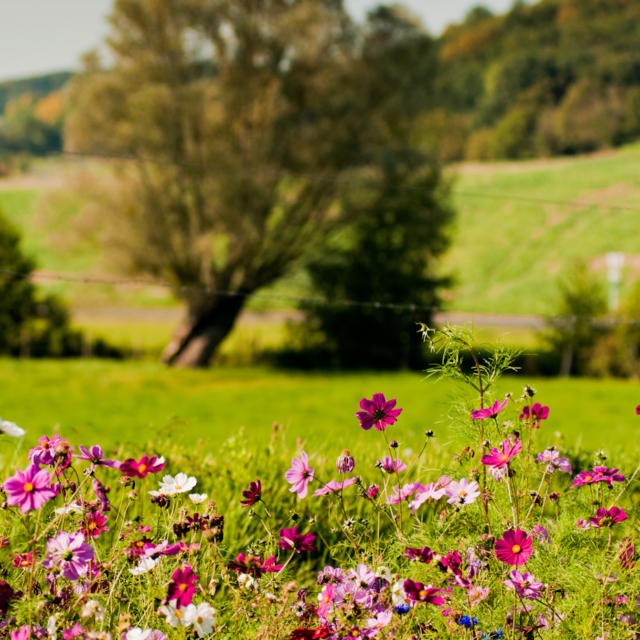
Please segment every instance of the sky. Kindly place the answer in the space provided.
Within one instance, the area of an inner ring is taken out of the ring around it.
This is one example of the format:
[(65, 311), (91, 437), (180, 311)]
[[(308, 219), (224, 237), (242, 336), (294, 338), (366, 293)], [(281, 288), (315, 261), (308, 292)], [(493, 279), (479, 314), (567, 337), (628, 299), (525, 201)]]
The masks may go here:
[[(0, 80), (60, 70), (76, 69), (81, 55), (98, 44), (107, 33), (106, 17), (114, 0), (0, 0)], [(497, 12), (505, 11), (512, 4), (512, 0), (423, 0), (403, 0), (403, 4), (419, 15), (430, 32), (439, 33), (448, 23), (460, 20), (471, 7), (481, 3)], [(375, 0), (345, 0), (347, 6), (357, 18), (361, 18), (370, 8), (380, 3)]]

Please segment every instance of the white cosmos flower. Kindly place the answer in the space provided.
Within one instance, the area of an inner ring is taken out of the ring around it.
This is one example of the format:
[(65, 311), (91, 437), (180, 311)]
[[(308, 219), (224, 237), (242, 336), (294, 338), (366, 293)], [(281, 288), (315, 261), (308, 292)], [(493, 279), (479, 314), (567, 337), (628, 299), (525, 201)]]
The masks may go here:
[(81, 513), (83, 510), (79, 504), (75, 503), (71, 503), (62, 507), (57, 508), (53, 511), (58, 515), (65, 515), (71, 513)]
[(0, 419), (0, 431), (8, 435), (17, 438), (22, 438), (25, 434), (27, 432), (16, 424), (12, 422)]
[(191, 491), (195, 486), (197, 482), (195, 477), (189, 477), (184, 473), (179, 473), (174, 477), (169, 475), (165, 475), (162, 480), (158, 491), (149, 491), (150, 495), (157, 496), (159, 495), (170, 496)]
[(258, 583), (256, 579), (250, 575), (241, 572), (238, 576), (238, 582), (241, 588), (249, 590), (253, 589), (256, 590), (258, 589)]
[(208, 495), (209, 494), (189, 494), (189, 497), (191, 501), (195, 504), (199, 504), (203, 502), (207, 499)]
[(156, 630), (148, 629), (143, 630), (139, 627), (135, 627), (129, 629), (123, 636), (123, 640), (157, 640), (164, 639), (167, 637), (161, 632)]
[(93, 599), (86, 602), (83, 606), (81, 613), (81, 618), (94, 618), (98, 622), (103, 622), (106, 612), (105, 608), (96, 600)]
[(176, 600), (172, 600), (167, 604), (162, 606), (157, 610), (160, 614), (165, 616), (167, 624), (173, 627), (184, 626), (188, 626), (192, 623), (187, 620), (187, 612), (191, 606), (195, 608), (193, 604), (188, 605), (187, 607), (181, 608), (176, 608)]
[(130, 573), (134, 575), (140, 575), (146, 573), (152, 569), (158, 564), (159, 560), (148, 557), (143, 557), (137, 566), (129, 570)]
[(215, 618), (216, 610), (207, 603), (204, 602), (197, 605), (191, 604), (186, 607), (185, 614), (185, 622), (188, 624), (193, 624), (199, 637), (202, 638), (212, 633), (215, 625)]

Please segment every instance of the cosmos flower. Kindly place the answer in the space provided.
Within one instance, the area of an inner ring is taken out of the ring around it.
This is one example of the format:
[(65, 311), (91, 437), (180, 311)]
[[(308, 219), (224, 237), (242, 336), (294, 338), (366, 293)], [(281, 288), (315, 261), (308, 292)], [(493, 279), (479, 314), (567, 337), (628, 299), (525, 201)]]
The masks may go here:
[(386, 498), (386, 503), (389, 504), (397, 505), (401, 502), (407, 500), (417, 491), (423, 486), (419, 483), (405, 483), (402, 487), (396, 486), (393, 487), (393, 491)]
[(555, 448), (551, 447), (536, 455), (535, 460), (542, 463), (547, 463), (546, 472), (551, 474), (557, 470), (571, 474), (572, 470), (571, 464), (568, 458), (560, 456), (559, 452)]
[(239, 553), (236, 558), (228, 563), (229, 568), (239, 572), (248, 574), (258, 578), (265, 573), (270, 572), (276, 572), (281, 570), (283, 566), (275, 564), (275, 556), (272, 556), (262, 561), (261, 557), (253, 555), (246, 556), (242, 553)]
[(72, 449), (66, 439), (61, 438), (58, 434), (54, 434), (50, 439), (44, 435), (39, 438), (38, 446), (30, 450), (29, 457), (32, 463), (39, 465), (51, 466), (57, 461), (63, 469), (68, 467), (71, 461), (72, 453)]
[(68, 580), (77, 580), (88, 573), (90, 563), (94, 556), (93, 548), (85, 542), (85, 536), (80, 532), (70, 533), (62, 531), (54, 537), (48, 540), (46, 544), (48, 555), (43, 561), (43, 566), (48, 569), (59, 568)]
[(471, 414), (471, 418), (476, 420), (478, 419), (495, 418), (500, 412), (504, 410), (508, 403), (509, 399), (508, 396), (502, 403), (495, 401), (490, 407), (476, 410), (472, 410)]
[(208, 494), (189, 494), (189, 496), (188, 496), (192, 503), (196, 504), (200, 504), (206, 500), (208, 496)]
[(446, 501), (450, 504), (461, 505), (471, 504), (480, 496), (480, 492), (478, 483), (474, 481), (470, 482), (466, 479), (462, 478), (459, 482), (453, 481), (446, 487), (445, 492), (449, 499)]
[(139, 627), (132, 627), (122, 635), (123, 640), (166, 640), (166, 636), (161, 631), (148, 629), (143, 630)]
[(26, 433), (26, 431), (13, 422), (5, 420), (0, 419), (0, 432), (15, 438), (19, 438), (23, 437)]
[(244, 500), (240, 500), (240, 504), (244, 507), (248, 507), (254, 505), (261, 500), (262, 488), (261, 482), (258, 478), (256, 481), (251, 481), (249, 484), (248, 489), (242, 492)]
[(546, 587), (543, 583), (537, 581), (535, 577), (531, 574), (526, 572), (521, 573), (515, 569), (509, 573), (510, 579), (502, 582), (511, 589), (516, 591), (522, 599), (535, 600), (539, 598)]
[(540, 421), (548, 419), (549, 411), (549, 407), (543, 406), (539, 403), (535, 403), (530, 407), (527, 405), (523, 407), (522, 412), (518, 418), (522, 421), (530, 421), (532, 428), (540, 428)]
[(375, 393), (371, 400), (365, 398), (361, 399), (360, 404), (361, 411), (357, 411), (356, 415), (360, 422), (361, 429), (370, 430), (374, 425), (376, 430), (381, 431), (386, 430), (387, 426), (394, 424), (402, 411), (402, 408), (395, 409), (396, 402), (396, 398), (387, 401), (384, 395), (380, 393)]
[(441, 591), (441, 589), (426, 586), (420, 582), (418, 582), (407, 579), (403, 583), (403, 588), (406, 595), (409, 600), (416, 602), (430, 603), (436, 605), (440, 605), (445, 602), (444, 598), (438, 595)]
[(355, 459), (346, 448), (337, 459), (336, 464), (337, 469), (339, 473), (350, 473), (355, 467)]
[(168, 588), (167, 601), (171, 601), (175, 600), (176, 608), (180, 608), (191, 603), (193, 596), (197, 589), (198, 576), (194, 573), (189, 565), (183, 565), (183, 567), (175, 570), (171, 577), (171, 582)]
[(425, 546), (424, 547), (418, 548), (406, 547), (403, 556), (411, 560), (417, 560), (423, 563), (429, 564), (434, 558), (435, 554), (429, 547)]
[(420, 506), (426, 502), (436, 502), (445, 495), (445, 488), (438, 485), (438, 483), (430, 483), (426, 485), (421, 485), (421, 488), (417, 490), (416, 496), (409, 504), (413, 514)]
[(590, 517), (589, 520), (593, 528), (599, 528), (607, 526), (610, 527), (617, 523), (621, 522), (627, 519), (628, 517), (624, 510), (613, 505), (609, 510), (602, 508), (598, 509), (595, 517)]
[(216, 620), (215, 619), (216, 610), (206, 602), (197, 605), (193, 604), (188, 605), (185, 611), (184, 616), (185, 626), (193, 626), (200, 639), (213, 633)]
[(110, 459), (105, 459), (103, 449), (98, 445), (94, 445), (88, 449), (83, 446), (79, 446), (78, 448), (81, 453), (74, 456), (78, 459), (90, 462), (94, 466), (105, 466), (110, 468), (119, 469), (121, 464), (119, 461)]
[(377, 460), (376, 466), (380, 467), (384, 471), (388, 473), (399, 473), (407, 469), (407, 466), (399, 458), (395, 460), (387, 455), (383, 460)]
[(358, 482), (359, 478), (357, 477), (353, 477), (342, 481), (332, 480), (327, 483), (322, 487), (318, 489), (313, 493), (313, 497), (316, 497), (324, 495), (341, 491), (345, 488), (353, 485)]
[(149, 491), (149, 494), (153, 496), (172, 496), (191, 491), (197, 483), (196, 478), (187, 476), (186, 474), (181, 472), (174, 477), (170, 475), (165, 475), (161, 481), (159, 490), (155, 491)]
[(119, 468), (125, 477), (139, 478), (144, 478), (150, 473), (156, 473), (165, 468), (165, 461), (164, 457), (144, 455), (138, 461), (132, 458), (129, 458), (122, 462)]
[(103, 531), (108, 531), (110, 527), (106, 526), (107, 518), (102, 512), (98, 511), (94, 512), (89, 512), (80, 523), (82, 533), (87, 537), (98, 538)]
[(501, 449), (494, 448), (490, 449), (489, 453), (482, 457), (481, 461), (484, 465), (499, 468), (503, 467), (509, 463), (522, 448), (522, 442), (518, 439), (513, 442), (507, 439), (501, 443)]
[(496, 540), (495, 547), (496, 556), (503, 562), (507, 564), (519, 566), (525, 564), (532, 554), (533, 546), (532, 538), (525, 532), (519, 529), (509, 529), (504, 533), (502, 538)]
[(299, 498), (306, 498), (308, 491), (308, 484), (313, 480), (314, 474), (314, 469), (310, 468), (306, 452), (302, 451), (299, 458), (295, 457), (292, 459), (291, 468), (285, 474), (285, 478), (292, 486), (288, 491), (297, 493)]
[(281, 529), (279, 532), (281, 539), (278, 543), (279, 547), (285, 550), (294, 550), (298, 553), (305, 551), (315, 551), (316, 549), (313, 543), (316, 537), (313, 533), (299, 534), (295, 525), (293, 528), (287, 529)]
[(8, 505), (19, 506), (22, 513), (26, 513), (31, 510), (38, 510), (49, 500), (56, 496), (56, 492), (49, 486), (50, 476), (46, 470), (41, 470), (36, 464), (32, 464), (23, 471), (17, 470), (14, 476), (7, 479), (4, 483), (3, 487), (7, 495)]

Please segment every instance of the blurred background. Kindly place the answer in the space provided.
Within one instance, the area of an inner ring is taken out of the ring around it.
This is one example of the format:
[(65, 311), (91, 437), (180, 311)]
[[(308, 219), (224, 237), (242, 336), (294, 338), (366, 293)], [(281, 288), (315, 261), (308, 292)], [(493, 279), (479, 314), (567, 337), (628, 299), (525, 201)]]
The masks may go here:
[[(175, 416), (192, 415), (199, 426), (212, 419), (201, 396), (180, 408), (190, 393), (232, 390), (231, 425), (248, 424), (257, 413), (278, 421), (284, 412), (275, 396), (315, 395), (318, 404), (296, 404), (300, 424), (321, 412), (323, 403), (342, 408), (368, 392), (379, 372), (390, 387), (408, 391), (438, 354), (427, 350), (419, 328), (450, 323), (472, 326), (479, 351), (495, 341), (518, 350), (518, 369), (528, 376), (589, 376), (635, 380), (640, 372), (640, 29), (640, 4), (631, 0), (450, 1), (420, 0), (384, 5), (364, 0), (91, 0), (23, 0), (0, 8), (0, 353), (0, 380), (7, 388), (6, 407), (20, 420), (35, 410), (39, 424), (60, 418), (62, 426), (98, 424), (90, 414), (98, 405), (124, 433), (129, 420), (115, 415), (127, 390), (133, 412), (146, 427), (158, 429)], [(89, 379), (112, 398), (81, 399)], [(634, 394), (633, 382), (621, 382), (614, 393)], [(567, 382), (549, 381), (560, 397)]]

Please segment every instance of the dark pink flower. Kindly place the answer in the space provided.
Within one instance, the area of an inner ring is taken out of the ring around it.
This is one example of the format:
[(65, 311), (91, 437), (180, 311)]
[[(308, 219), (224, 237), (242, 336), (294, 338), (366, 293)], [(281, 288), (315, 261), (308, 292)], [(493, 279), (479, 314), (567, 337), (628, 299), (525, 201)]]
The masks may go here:
[(297, 493), (299, 498), (306, 498), (308, 491), (308, 484), (313, 480), (314, 474), (314, 469), (310, 468), (306, 452), (302, 451), (299, 458), (295, 457), (292, 460), (292, 466), (285, 474), (285, 478), (292, 486), (289, 491)]
[(506, 440), (501, 443), (501, 449), (492, 448), (487, 455), (484, 455), (481, 460), (484, 465), (496, 468), (500, 468), (506, 466), (515, 456), (518, 452), (522, 450), (522, 443), (519, 439), (512, 443), (510, 440)]
[(138, 478), (144, 478), (150, 473), (156, 473), (165, 468), (165, 461), (164, 457), (144, 455), (138, 461), (130, 457), (120, 464), (119, 470), (127, 477)]
[(35, 551), (29, 551), (21, 554), (21, 553), (14, 552), (14, 558), (12, 564), (13, 567), (29, 568), (34, 566), (36, 562), (36, 557), (39, 553), (37, 550)]
[(258, 478), (255, 482), (253, 481), (249, 483), (248, 490), (243, 491), (242, 494), (245, 499), (239, 502), (245, 507), (253, 506), (254, 505), (261, 500), (262, 487), (261, 482)]
[(357, 411), (356, 415), (360, 422), (361, 429), (368, 430), (373, 426), (380, 431), (384, 431), (388, 425), (394, 424), (402, 411), (402, 408), (395, 409), (396, 402), (396, 398), (387, 401), (384, 395), (380, 393), (375, 393), (371, 400), (364, 398), (360, 401), (360, 405), (361, 411)]
[(636, 414), (639, 415), (640, 415), (640, 405), (637, 405), (636, 408)]
[(579, 473), (574, 479), (573, 477), (571, 488), (592, 484), (599, 482), (601, 478), (598, 474), (591, 472), (584, 471)]
[(411, 560), (417, 560), (424, 563), (428, 564), (434, 559), (435, 555), (433, 551), (428, 547), (427, 546), (420, 548), (416, 548), (406, 547), (403, 556)]
[(508, 405), (509, 398), (507, 397), (502, 403), (495, 401), (489, 408), (474, 410), (472, 410), (471, 415), (471, 419), (479, 419), (494, 418)]
[(380, 490), (380, 486), (376, 484), (372, 484), (362, 493), (360, 497), (371, 500), (375, 500), (378, 495)]
[(84, 638), (84, 635), (87, 630), (80, 625), (79, 623), (75, 623), (71, 628), (63, 631), (63, 637), (62, 635), (63, 640), (71, 640), (74, 638)]
[(507, 564), (519, 566), (525, 564), (532, 554), (533, 546), (532, 538), (525, 532), (519, 529), (510, 529), (503, 533), (503, 538), (497, 540), (495, 544), (496, 555), (498, 559)]
[(10, 505), (19, 505), (22, 513), (26, 513), (31, 510), (38, 510), (49, 500), (56, 496), (55, 491), (49, 487), (50, 475), (46, 470), (41, 470), (36, 464), (32, 464), (24, 471), (17, 470), (15, 475), (4, 482), (4, 489), (7, 494), (7, 500)]
[(232, 569), (239, 572), (251, 575), (257, 579), (266, 572), (277, 572), (284, 566), (275, 564), (275, 556), (271, 556), (263, 561), (259, 556), (250, 555), (246, 556), (240, 552), (234, 561), (229, 561), (228, 566)]
[(336, 492), (341, 491), (345, 488), (353, 485), (358, 482), (359, 478), (357, 477), (353, 477), (342, 481), (332, 480), (327, 483), (322, 487), (318, 489), (313, 493), (313, 497), (316, 497)]
[(594, 466), (593, 471), (601, 477), (599, 481), (606, 482), (610, 486), (612, 486), (614, 481), (617, 482), (621, 482), (625, 481), (625, 476), (618, 473), (619, 469), (617, 468), (608, 469), (606, 466)]
[(81, 522), (81, 532), (87, 537), (99, 538), (101, 532), (110, 530), (108, 526), (106, 526), (107, 518), (102, 512), (89, 512)]
[(403, 586), (405, 593), (408, 599), (417, 602), (430, 603), (436, 605), (440, 605), (445, 602), (444, 598), (438, 595), (441, 591), (441, 589), (426, 586), (422, 583), (413, 581), (408, 579), (404, 581)]
[(547, 420), (549, 413), (549, 407), (543, 406), (539, 403), (534, 403), (530, 408), (527, 404), (523, 409), (519, 417), (520, 421), (530, 421), (532, 428), (540, 428), (540, 420)]
[(281, 529), (279, 532), (281, 539), (278, 543), (279, 547), (285, 550), (294, 550), (298, 553), (305, 551), (315, 551), (316, 549), (313, 543), (316, 537), (313, 533), (299, 534), (295, 525), (293, 528), (287, 529)]
[(606, 526), (610, 527), (617, 523), (627, 520), (628, 516), (623, 509), (613, 506), (608, 510), (604, 508), (599, 508), (596, 513), (596, 517), (590, 517), (589, 520), (593, 528), (600, 528)]
[(187, 565), (183, 565), (182, 569), (176, 569), (171, 577), (172, 581), (169, 585), (168, 589), (167, 600), (170, 601), (175, 600), (176, 609), (191, 604), (193, 596), (197, 589), (198, 576), (192, 571), (191, 567)]
[(617, 557), (620, 564), (623, 569), (635, 568), (635, 562), (633, 561), (635, 553), (635, 547), (632, 541), (625, 537), (619, 544), (617, 548)]

